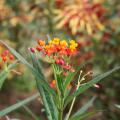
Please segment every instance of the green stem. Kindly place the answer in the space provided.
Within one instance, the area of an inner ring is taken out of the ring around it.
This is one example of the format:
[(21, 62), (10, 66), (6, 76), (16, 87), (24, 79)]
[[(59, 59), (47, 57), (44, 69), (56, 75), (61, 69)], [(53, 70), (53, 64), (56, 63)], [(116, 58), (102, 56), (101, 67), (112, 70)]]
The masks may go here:
[(63, 115), (63, 111), (64, 107), (63, 108), (64, 104), (64, 98), (61, 98), (61, 105), (59, 111), (59, 119), (57, 120), (62, 120)]
[[(67, 115), (66, 120), (68, 120), (72, 111), (76, 98), (77, 97), (74, 97), (70, 107), (69, 111)], [(77, 91), (80, 85), (81, 81), (80, 80), (80, 75), (81, 75), (80, 73), (78, 80), (76, 91)]]
[(57, 120), (62, 120), (63, 111), (60, 109), (59, 112), (59, 119)]

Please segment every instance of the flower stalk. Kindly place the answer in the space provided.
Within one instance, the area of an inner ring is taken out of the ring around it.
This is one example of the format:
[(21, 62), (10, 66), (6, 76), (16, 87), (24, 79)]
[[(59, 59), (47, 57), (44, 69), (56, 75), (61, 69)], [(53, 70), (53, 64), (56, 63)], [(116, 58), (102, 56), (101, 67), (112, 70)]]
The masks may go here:
[[(66, 120), (68, 120), (72, 111), (76, 98), (77, 97), (74, 97), (70, 107), (69, 111), (67, 115)], [(80, 79), (80, 77), (82, 73), (82, 71), (80, 71), (80, 73), (77, 84), (76, 91), (77, 91), (81, 83), (82, 79)]]

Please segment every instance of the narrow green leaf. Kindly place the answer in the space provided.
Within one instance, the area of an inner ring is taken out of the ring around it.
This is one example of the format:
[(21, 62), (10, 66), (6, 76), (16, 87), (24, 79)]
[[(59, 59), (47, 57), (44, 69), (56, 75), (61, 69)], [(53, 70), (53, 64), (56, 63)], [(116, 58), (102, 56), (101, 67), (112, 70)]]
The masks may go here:
[(7, 77), (9, 73), (9, 71), (7, 70), (3, 70), (0, 74), (0, 91), (2, 87), (4, 82), (5, 82), (5, 80)]
[(70, 96), (66, 98), (66, 103), (64, 104), (69, 104), (67, 103), (71, 102), (72, 99), (76, 96), (77, 96), (85, 91), (89, 88), (93, 86), (93, 85), (97, 83), (104, 78), (108, 76), (114, 72), (120, 69), (120, 67), (117, 67), (107, 72), (97, 76), (97, 77), (94, 78), (90, 81), (83, 85), (79, 87), (79, 89)]
[(62, 77), (61, 78), (61, 73), (59, 72), (62, 72), (58, 69), (60, 69), (58, 65), (54, 64), (51, 66), (53, 66), (54, 72), (54, 76), (57, 83), (56, 83), (62, 97), (64, 96), (63, 93), (64, 93), (63, 90), (63, 81), (64, 81)]
[(30, 102), (37, 98), (39, 95), (39, 93), (36, 94), (30, 97), (26, 98), (26, 99), (19, 102), (6, 108), (2, 110), (0, 110), (0, 117), (1, 117), (17, 109)]
[(92, 106), (95, 99), (95, 97), (94, 97), (88, 101), (81, 109), (80, 107), (80, 111), (79, 109), (72, 117), (71, 115), (71, 119), (73, 119), (77, 116), (79, 116), (83, 114)]
[[(39, 91), (45, 107), (48, 119), (51, 120), (57, 120), (58, 112), (56, 107), (55, 104), (52, 94), (50, 94), (50, 92), (41, 84), (41, 80), (37, 78), (36, 79), (37, 86)], [(36, 71), (40, 73), (44, 79), (42, 80), (46, 81), (46, 80), (41, 70), (41, 67), (36, 56), (34, 55), (36, 54), (31, 54), (32, 59), (34, 67), (35, 67)]]
[(94, 112), (87, 112), (81, 115), (76, 116), (73, 118), (68, 119), (70, 120), (84, 120), (89, 117), (95, 114), (97, 112), (92, 111)]
[(41, 119), (39, 115), (39, 117), (35, 115), (31, 109), (25, 105), (23, 105), (23, 107), (30, 116), (35, 120), (42, 120), (42, 117)]
[(41, 91), (41, 96), (45, 107), (48, 119), (49, 120), (59, 120), (57, 119), (58, 115), (58, 112), (53, 99), (52, 97), (47, 90), (44, 89), (46, 88), (41, 88), (43, 87), (39, 88), (40, 93)]

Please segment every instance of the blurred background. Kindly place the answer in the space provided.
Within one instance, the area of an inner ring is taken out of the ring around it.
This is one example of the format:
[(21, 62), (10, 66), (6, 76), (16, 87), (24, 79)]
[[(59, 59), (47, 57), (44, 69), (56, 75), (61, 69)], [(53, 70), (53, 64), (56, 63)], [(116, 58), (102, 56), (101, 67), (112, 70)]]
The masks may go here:
[[(72, 60), (75, 65), (81, 65), (88, 61), (92, 61), (84, 67), (84, 71), (93, 70), (94, 75), (100, 74), (115, 67), (120, 65), (120, 0), (0, 0), (0, 40), (2, 40), (14, 48), (22, 54), (25, 58), (29, 60), (29, 55), (25, 54), (28, 50), (27, 48), (34, 45), (37, 39), (48, 39), (48, 37), (58, 37), (62, 39), (73, 39), (77, 41), (79, 45), (79, 50), (80, 52), (75, 59)], [(116, 108), (114, 104), (120, 104), (120, 73), (116, 72), (98, 84), (97, 88), (92, 88), (88, 90), (85, 94), (79, 96), (73, 111), (74, 112), (93, 96), (96, 96), (96, 101), (95, 99), (94, 106), (90, 109), (98, 109), (102, 111), (87, 120), (120, 120), (120, 109)], [(0, 109), (1, 109), (15, 103), (19, 100), (23, 99), (31, 95), (36, 92), (36, 87), (34, 78), (28, 69), (24, 65), (19, 64), (16, 69), (22, 74), (18, 75), (14, 73), (9, 75), (5, 83), (4, 84), (3, 88), (0, 92)], [(44, 111), (43, 106), (39, 104), (41, 102), (38, 100), (30, 103), (29, 108), (36, 114), (44, 119), (45, 114)], [(12, 118), (17, 118), (23, 120), (34, 120), (27, 113), (23, 108), (22, 108), (8, 115)], [(51, 69), (49, 65), (43, 62), (43, 66), (46, 72), (46, 77), (50, 79), (52, 75)], [(0, 52), (5, 48), (0, 44)]]

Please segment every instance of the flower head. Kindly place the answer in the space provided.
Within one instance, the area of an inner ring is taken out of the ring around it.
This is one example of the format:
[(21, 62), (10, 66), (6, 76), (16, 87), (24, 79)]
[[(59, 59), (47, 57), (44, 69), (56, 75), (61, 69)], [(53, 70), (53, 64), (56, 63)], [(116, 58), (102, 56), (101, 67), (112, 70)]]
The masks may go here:
[(67, 28), (67, 30), (71, 32), (73, 35), (81, 32), (82, 30), (82, 33), (85, 29), (88, 33), (88, 34), (92, 34), (94, 31), (99, 30), (104, 30), (103, 20), (103, 16), (105, 12), (105, 10), (100, 3), (94, 3), (93, 1), (93, 3), (88, 0), (82, 0), (84, 1), (77, 0), (71, 4), (67, 4), (62, 7), (64, 8), (58, 9), (55, 11), (55, 14), (57, 14), (55, 18), (55, 20), (57, 23), (56, 28), (59, 29), (63, 28)]
[(67, 70), (73, 71), (73, 69), (70, 64), (70, 57), (76, 54), (77, 53), (77, 49), (78, 43), (77, 43), (73, 40), (71, 40), (67, 42), (66, 40), (62, 40), (58, 38), (54, 38), (47, 42), (46, 44), (46, 42), (42, 40), (38, 40), (38, 43), (36, 47), (34, 48), (35, 47), (30, 48), (30, 51), (33, 53), (37, 52), (42, 53), (45, 57), (49, 58), (49, 62), (50, 60), (51, 62), (61, 66), (62, 69)]
[(1, 52), (0, 55), (0, 66), (3, 66), (4, 68), (4, 65), (8, 65), (12, 62), (14, 61), (14, 56), (7, 50), (5, 50)]

